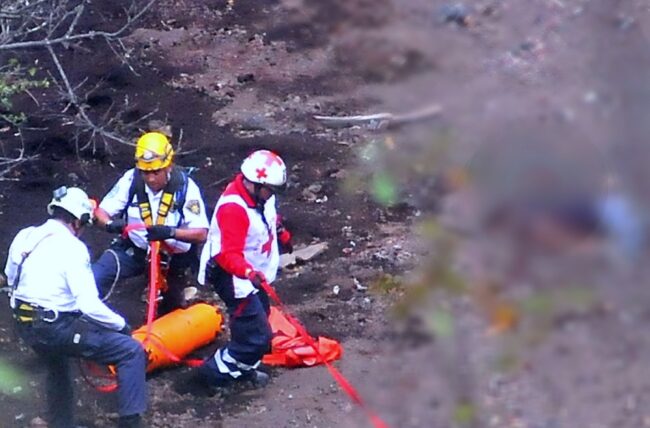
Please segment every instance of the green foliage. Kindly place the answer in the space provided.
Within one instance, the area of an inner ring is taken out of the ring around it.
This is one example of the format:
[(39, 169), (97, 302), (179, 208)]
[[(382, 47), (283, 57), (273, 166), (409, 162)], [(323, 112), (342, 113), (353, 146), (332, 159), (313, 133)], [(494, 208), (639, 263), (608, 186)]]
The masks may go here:
[(476, 408), (472, 402), (466, 401), (462, 401), (456, 404), (454, 411), (454, 422), (461, 426), (466, 426), (471, 424), (475, 421), (476, 415)]
[[(456, 239), (453, 234), (444, 229), (434, 217), (423, 220), (418, 226), (418, 235), (430, 242), (431, 246), (431, 252), (424, 260), (418, 277), (400, 285), (404, 291), (394, 306), (394, 313), (398, 318), (402, 318), (439, 299), (446, 299), (453, 296), (465, 296), (469, 290), (466, 280), (454, 268), (453, 258), (457, 244)], [(438, 327), (432, 326), (447, 322), (441, 318), (426, 321), (435, 333)], [(435, 317), (445, 317), (438, 313)]]
[(404, 319), (410, 314), (414, 312), (416, 308), (421, 306), (423, 303), (427, 302), (427, 298), (430, 294), (433, 287), (429, 282), (421, 281), (414, 283), (410, 283), (401, 297), (395, 304), (393, 308), (394, 315), (399, 319)]
[(372, 138), (362, 145), (358, 151), (358, 156), (362, 162), (367, 163), (365, 164), (376, 166), (380, 160), (381, 154), (383, 150), (381, 146), (381, 139)]
[(509, 350), (508, 352), (504, 352), (497, 357), (494, 365), (494, 369), (498, 372), (505, 373), (513, 372), (521, 367), (522, 363), (522, 358), (515, 351)]
[(371, 186), (372, 195), (377, 202), (385, 206), (389, 206), (394, 205), (397, 201), (397, 187), (393, 178), (390, 174), (384, 172), (380, 172), (373, 175)]
[(570, 314), (582, 314), (587, 313), (595, 308), (599, 305), (599, 301), (593, 289), (587, 286), (567, 285), (561, 288), (548, 290), (538, 291), (522, 299), (520, 304), (523, 313), (529, 316), (539, 319), (544, 319), (551, 323), (555, 318)]
[(454, 327), (454, 319), (452, 313), (446, 310), (442, 309), (438, 309), (431, 312), (429, 316), (424, 320), (427, 322), (427, 326), (432, 330), (437, 337), (447, 338), (453, 336), (455, 328)]
[(567, 284), (559, 288), (536, 290), (519, 298), (515, 301), (522, 320), (518, 328), (508, 331), (509, 334), (500, 336), (500, 354), (496, 357), (493, 367), (496, 371), (505, 373), (520, 370), (525, 361), (524, 355), (544, 342), (556, 327), (558, 322), (567, 317), (580, 317), (597, 311), (603, 305), (592, 287)]
[(530, 315), (539, 316), (547, 316), (553, 312), (555, 304), (550, 293), (546, 292), (540, 292), (531, 295), (521, 301), (522, 311)]
[(419, 235), (428, 240), (431, 244), (431, 251), (428, 262), (424, 266), (423, 272), (426, 281), (435, 284), (436, 288), (443, 289), (454, 294), (464, 294), (467, 290), (467, 284), (463, 277), (453, 268), (454, 264), (453, 260), (457, 245), (456, 237), (440, 225), (437, 219), (433, 218), (424, 219), (418, 226)]
[(385, 294), (389, 293), (392, 291), (401, 289), (403, 285), (402, 281), (399, 278), (389, 274), (383, 274), (375, 280), (371, 286), (371, 291), (378, 293)]
[(9, 395), (15, 395), (20, 396), (26, 393), (26, 390), (24, 386), (27, 383), (22, 373), (21, 373), (3, 360), (0, 360), (0, 394)]
[(4, 67), (0, 67), (0, 119), (10, 123), (16, 125), (22, 122), (26, 119), (26, 113), (13, 111), (13, 97), (18, 94), (25, 93), (34, 88), (48, 88), (50, 83), (48, 79), (39, 79), (35, 78), (38, 71), (37, 66), (25, 67), (15, 58), (11, 58)]

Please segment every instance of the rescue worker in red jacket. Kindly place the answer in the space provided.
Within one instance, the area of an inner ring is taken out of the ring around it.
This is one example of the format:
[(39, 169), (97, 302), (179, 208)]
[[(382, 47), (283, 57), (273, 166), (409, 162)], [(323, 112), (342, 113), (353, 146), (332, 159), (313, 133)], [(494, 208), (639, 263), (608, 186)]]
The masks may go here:
[(259, 150), (254, 152), (243, 161), (240, 173), (230, 182), (217, 202), (210, 226), (207, 242), (203, 249), (198, 281), (202, 284), (209, 282), (226, 305), (230, 316), (231, 340), (203, 363), (198, 372), (202, 380), (211, 386), (224, 386), (233, 382), (246, 380), (260, 386), (266, 385), (269, 378), (267, 374), (257, 369), (264, 354), (270, 351), (272, 332), (268, 319), (269, 307), (268, 296), (261, 287), (262, 282), (272, 283), (276, 278), (280, 257), (280, 250), (291, 252), (291, 235), (278, 223), (275, 193), (286, 184), (286, 167), (284, 161), (276, 154), (268, 150)]

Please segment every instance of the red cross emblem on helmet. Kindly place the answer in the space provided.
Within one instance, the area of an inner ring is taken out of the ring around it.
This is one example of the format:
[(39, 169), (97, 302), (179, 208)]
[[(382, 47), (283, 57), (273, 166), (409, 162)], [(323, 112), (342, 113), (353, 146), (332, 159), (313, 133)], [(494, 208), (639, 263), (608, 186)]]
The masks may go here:
[(274, 152), (268, 151), (264, 151), (264, 156), (266, 156), (266, 165), (269, 166), (274, 165), (272, 164), (277, 163), (279, 165), (284, 165), (284, 163), (280, 157), (276, 154)]
[(268, 150), (259, 150), (254, 152), (245, 159), (241, 166), (241, 171), (246, 179), (254, 183), (265, 184), (276, 186), (283, 186), (286, 182), (286, 167), (282, 159), (276, 154)]

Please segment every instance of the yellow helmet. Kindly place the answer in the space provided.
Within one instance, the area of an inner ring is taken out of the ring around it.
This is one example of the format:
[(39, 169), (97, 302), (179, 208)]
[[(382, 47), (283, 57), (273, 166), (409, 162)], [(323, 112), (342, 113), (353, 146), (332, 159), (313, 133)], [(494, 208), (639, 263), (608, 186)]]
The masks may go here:
[(137, 141), (135, 154), (136, 166), (139, 170), (152, 171), (162, 169), (170, 165), (173, 159), (174, 151), (169, 141), (168, 137), (161, 133), (157, 132), (148, 132), (141, 136)]

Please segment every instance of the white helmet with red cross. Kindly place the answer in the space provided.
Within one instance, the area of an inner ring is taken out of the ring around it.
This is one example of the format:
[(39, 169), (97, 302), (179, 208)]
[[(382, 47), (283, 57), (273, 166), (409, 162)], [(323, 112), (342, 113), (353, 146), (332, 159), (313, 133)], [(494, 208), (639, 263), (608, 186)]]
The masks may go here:
[(286, 183), (286, 167), (284, 161), (275, 153), (268, 150), (259, 150), (250, 154), (243, 162), (241, 166), (241, 171), (246, 179), (254, 183), (280, 187)]

